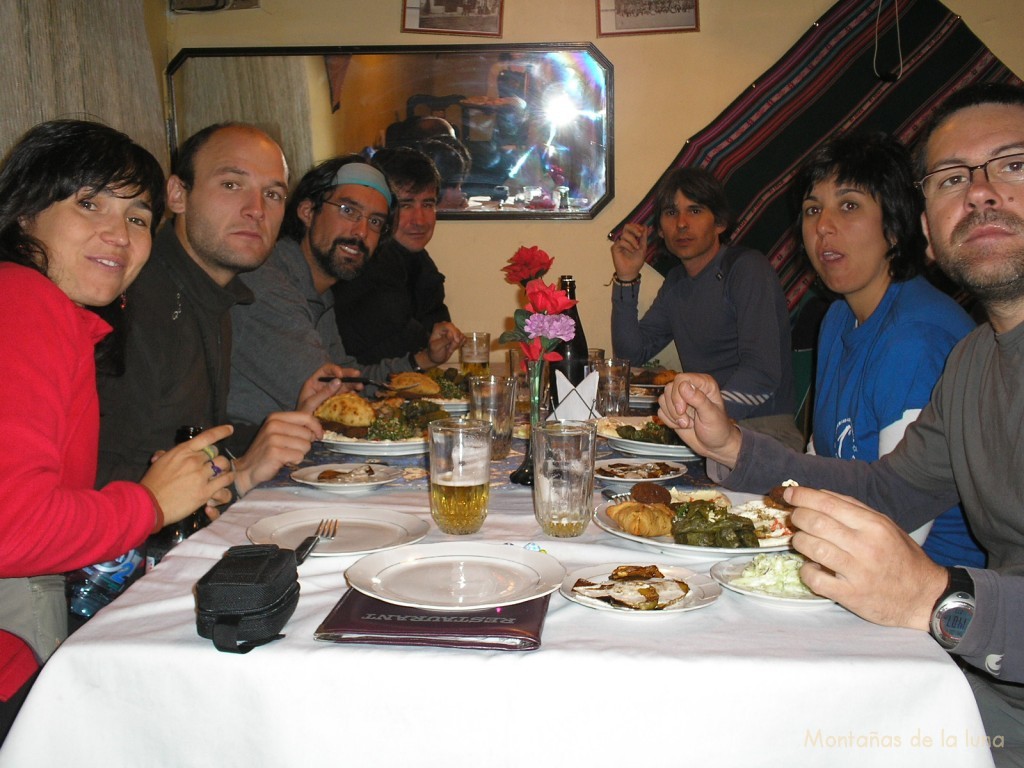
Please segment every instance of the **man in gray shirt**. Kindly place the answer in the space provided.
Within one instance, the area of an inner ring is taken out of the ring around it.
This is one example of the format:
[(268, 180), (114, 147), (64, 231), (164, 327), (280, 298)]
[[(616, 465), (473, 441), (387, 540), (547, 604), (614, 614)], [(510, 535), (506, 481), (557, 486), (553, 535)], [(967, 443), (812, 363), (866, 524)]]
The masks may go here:
[[(922, 133), (917, 158), (919, 185), (926, 199), (923, 222), (932, 256), (948, 275), (972, 292), (985, 307), (989, 319), (954, 347), (929, 403), (892, 453), (871, 464), (802, 455), (782, 449), (776, 442), (737, 427), (726, 418), (719, 390), (711, 378), (682, 374), (664, 391), (660, 413), (690, 446), (709, 457), (708, 474), (730, 488), (763, 491), (791, 477), (805, 487), (787, 489), (785, 498), (795, 505), (793, 546), (811, 560), (800, 572), (807, 586), (872, 622), (927, 631), (945, 648), (975, 669), (967, 672), (998, 764), (1024, 765), (1024, 462), (1020, 436), (1024, 413), (1024, 162), (1024, 88), (989, 83), (952, 94)], [(959, 500), (974, 534), (989, 554), (989, 568), (942, 568), (904, 533), (932, 519)]]
[(271, 412), (290, 407), (301, 387), (312, 373), (322, 368), (327, 375), (384, 378), (394, 372), (428, 369), (446, 361), (462, 343), (462, 335), (450, 324), (435, 325), (425, 349), (363, 368), (346, 353), (336, 326), (332, 287), (338, 280), (351, 280), (362, 271), (390, 225), (391, 193), (383, 173), (356, 155), (330, 159), (310, 170), (301, 180), (287, 206), (279, 240), (263, 267), (241, 278), (256, 298), (251, 304), (232, 307), (233, 345), (228, 414), (239, 430), (253, 430)]

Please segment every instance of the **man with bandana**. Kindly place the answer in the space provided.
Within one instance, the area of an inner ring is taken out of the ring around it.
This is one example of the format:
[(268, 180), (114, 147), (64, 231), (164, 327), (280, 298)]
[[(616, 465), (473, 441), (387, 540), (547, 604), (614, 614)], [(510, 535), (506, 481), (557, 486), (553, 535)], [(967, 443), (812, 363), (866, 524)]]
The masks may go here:
[(310, 170), (300, 181), (287, 206), (279, 240), (264, 267), (241, 278), (256, 298), (252, 304), (232, 307), (233, 345), (228, 414), (238, 430), (252, 430), (272, 411), (294, 407), (295, 396), (311, 374), (326, 365), (330, 376), (364, 375), (378, 380), (401, 371), (422, 371), (447, 361), (464, 340), (451, 323), (439, 323), (432, 331), (427, 346), (404, 357), (390, 358), (363, 368), (345, 350), (337, 329), (332, 286), (340, 280), (348, 281), (360, 274), (390, 226), (392, 197), (384, 175), (356, 154), (327, 160)]

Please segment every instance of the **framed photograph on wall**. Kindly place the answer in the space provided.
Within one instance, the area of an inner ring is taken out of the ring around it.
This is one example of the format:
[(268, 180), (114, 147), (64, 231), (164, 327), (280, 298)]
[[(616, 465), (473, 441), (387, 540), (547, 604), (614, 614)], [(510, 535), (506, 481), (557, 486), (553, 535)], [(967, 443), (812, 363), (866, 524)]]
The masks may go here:
[(496, 37), (501, 37), (504, 0), (404, 0), (402, 28), (402, 32), (409, 32)]
[(698, 0), (597, 0), (598, 36), (604, 36), (699, 31)]

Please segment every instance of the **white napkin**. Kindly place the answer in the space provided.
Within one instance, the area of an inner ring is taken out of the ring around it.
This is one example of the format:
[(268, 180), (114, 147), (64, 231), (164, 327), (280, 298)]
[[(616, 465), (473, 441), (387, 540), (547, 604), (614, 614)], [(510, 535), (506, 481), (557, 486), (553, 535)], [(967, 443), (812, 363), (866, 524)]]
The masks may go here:
[(555, 383), (559, 397), (559, 403), (550, 416), (548, 420), (571, 420), (584, 421), (601, 417), (595, 406), (599, 375), (596, 371), (589, 374), (574, 388), (561, 371), (555, 371)]

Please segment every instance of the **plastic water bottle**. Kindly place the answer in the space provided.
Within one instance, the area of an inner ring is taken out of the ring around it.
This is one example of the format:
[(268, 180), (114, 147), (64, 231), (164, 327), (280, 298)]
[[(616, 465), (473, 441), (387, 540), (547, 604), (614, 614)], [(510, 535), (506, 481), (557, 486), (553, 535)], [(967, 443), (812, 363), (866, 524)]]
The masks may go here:
[(111, 602), (132, 583), (143, 574), (144, 555), (140, 549), (133, 549), (114, 560), (86, 567), (75, 572), (68, 577), (69, 606), (72, 613), (90, 619), (98, 610)]

